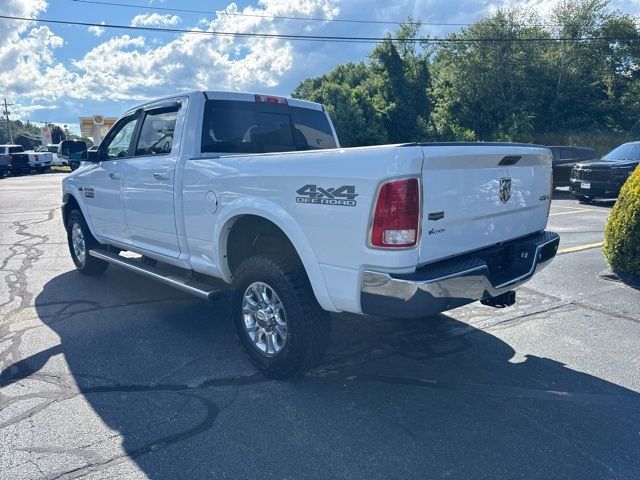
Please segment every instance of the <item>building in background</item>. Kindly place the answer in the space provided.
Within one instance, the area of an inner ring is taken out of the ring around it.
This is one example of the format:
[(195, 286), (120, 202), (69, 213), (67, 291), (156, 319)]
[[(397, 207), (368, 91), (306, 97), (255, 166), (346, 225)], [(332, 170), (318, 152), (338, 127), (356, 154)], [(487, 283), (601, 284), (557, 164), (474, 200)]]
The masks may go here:
[(84, 137), (88, 137), (93, 139), (94, 145), (98, 145), (111, 127), (115, 122), (118, 119), (114, 117), (105, 117), (101, 115), (94, 115), (91, 117), (79, 117), (80, 125), (80, 134)]

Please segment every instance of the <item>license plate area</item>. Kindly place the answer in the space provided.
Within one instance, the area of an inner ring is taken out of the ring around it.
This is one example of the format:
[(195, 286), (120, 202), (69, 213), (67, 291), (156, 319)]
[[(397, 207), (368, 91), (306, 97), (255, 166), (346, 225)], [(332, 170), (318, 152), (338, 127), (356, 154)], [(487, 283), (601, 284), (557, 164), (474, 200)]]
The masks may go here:
[(589, 182), (581, 182), (580, 184), (580, 188), (583, 189), (590, 189), (591, 187), (591, 183)]

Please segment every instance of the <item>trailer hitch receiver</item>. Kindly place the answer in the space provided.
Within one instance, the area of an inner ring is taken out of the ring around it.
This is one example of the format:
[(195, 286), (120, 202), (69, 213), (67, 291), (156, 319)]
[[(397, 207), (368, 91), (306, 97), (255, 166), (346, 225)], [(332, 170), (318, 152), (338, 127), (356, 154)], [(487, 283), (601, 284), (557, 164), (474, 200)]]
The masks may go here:
[(497, 308), (503, 308), (514, 305), (516, 301), (516, 292), (513, 290), (511, 290), (494, 297), (490, 297), (486, 299), (482, 299), (481, 302), (483, 305), (490, 306)]

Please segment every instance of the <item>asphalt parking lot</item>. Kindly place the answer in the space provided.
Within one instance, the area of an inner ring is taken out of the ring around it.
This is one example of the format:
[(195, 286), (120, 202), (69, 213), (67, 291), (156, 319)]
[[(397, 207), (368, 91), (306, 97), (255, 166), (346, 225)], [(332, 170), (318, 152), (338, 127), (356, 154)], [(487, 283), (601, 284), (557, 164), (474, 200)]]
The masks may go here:
[(608, 278), (600, 247), (605, 221), (613, 203), (578, 204), (566, 191), (555, 192), (548, 228), (562, 235), (559, 257), (520, 291), (517, 305), (499, 310), (476, 304), (415, 322), (337, 314), (333, 319), (333, 343), (323, 365), (296, 382), (269, 381), (254, 371), (233, 339), (226, 300), (208, 304), (113, 266), (100, 278), (81, 277), (72, 266), (60, 217), (60, 173), (0, 179), (0, 479), (119, 478), (123, 479), (242, 478), (298, 479), (302, 478), (635, 479), (640, 477), (640, 291)]

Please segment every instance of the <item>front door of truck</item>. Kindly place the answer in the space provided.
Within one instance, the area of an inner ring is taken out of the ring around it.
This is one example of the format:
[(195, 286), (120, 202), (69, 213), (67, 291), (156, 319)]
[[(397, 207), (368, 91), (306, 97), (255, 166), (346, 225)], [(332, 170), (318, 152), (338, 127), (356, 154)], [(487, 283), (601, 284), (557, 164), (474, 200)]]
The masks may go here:
[(141, 115), (139, 132), (136, 136), (134, 154), (123, 162), (123, 186), (122, 195), (125, 214), (132, 243), (141, 249), (177, 259), (180, 253), (174, 206), (175, 172), (178, 159), (179, 145), (173, 142), (176, 126), (182, 125), (180, 102), (173, 101), (146, 108)]
[(130, 242), (121, 196), (121, 191), (123, 183), (123, 163), (132, 153), (131, 145), (137, 125), (139, 115), (135, 113), (119, 120), (109, 132), (101, 144), (97, 154), (100, 161), (83, 171), (78, 177), (84, 202), (97, 235), (104, 238), (124, 243)]

